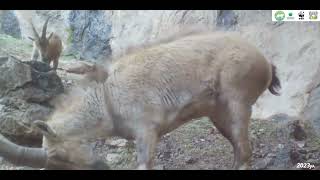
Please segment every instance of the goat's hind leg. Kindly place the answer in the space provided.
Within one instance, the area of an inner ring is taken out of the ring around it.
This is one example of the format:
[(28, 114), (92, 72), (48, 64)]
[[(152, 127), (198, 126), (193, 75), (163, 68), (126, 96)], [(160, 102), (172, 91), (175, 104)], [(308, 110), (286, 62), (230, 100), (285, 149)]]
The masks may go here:
[(36, 49), (35, 44), (32, 51), (31, 59), (32, 61), (36, 61), (37, 60), (39, 56), (39, 52), (37, 48)]
[(56, 71), (58, 67), (58, 59), (54, 59), (53, 62), (53, 70), (55, 70)]
[(248, 134), (248, 129), (249, 121), (251, 114), (251, 107), (246, 105), (243, 103), (236, 101), (230, 101), (223, 104), (218, 105), (217, 110), (215, 114), (210, 117), (211, 120), (223, 136), (227, 138), (233, 146), (234, 156), (233, 168), (238, 169), (249, 169), (249, 163), (251, 155), (251, 151)]
[(138, 169), (142, 170), (151, 169), (152, 169), (154, 156), (155, 154), (157, 144), (159, 139), (160, 125), (164, 118), (164, 114), (161, 110), (157, 110), (149, 107), (145, 107), (144, 112), (144, 114), (139, 122), (141, 123), (139, 129), (137, 129), (136, 139), (137, 143), (137, 153)]
[(145, 170), (152, 169), (154, 154), (155, 152), (158, 139), (157, 135), (156, 133), (151, 131), (152, 132), (142, 132), (140, 136), (137, 139), (137, 156), (138, 170)]

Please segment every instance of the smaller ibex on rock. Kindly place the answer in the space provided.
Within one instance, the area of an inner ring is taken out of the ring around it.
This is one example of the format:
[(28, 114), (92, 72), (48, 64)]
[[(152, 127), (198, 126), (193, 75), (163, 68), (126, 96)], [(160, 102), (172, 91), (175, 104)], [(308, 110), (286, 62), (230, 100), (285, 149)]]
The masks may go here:
[(31, 58), (31, 60), (37, 60), (38, 56), (40, 55), (41, 62), (42, 61), (47, 63), (50, 65), (53, 60), (53, 69), (56, 70), (58, 66), (59, 57), (60, 57), (62, 50), (62, 42), (60, 37), (56, 34), (52, 32), (47, 39), (46, 35), (47, 25), (50, 18), (49, 16), (43, 25), (41, 37), (39, 34), (38, 34), (32, 22), (30, 21), (34, 37), (29, 37), (33, 42), (33, 50)]

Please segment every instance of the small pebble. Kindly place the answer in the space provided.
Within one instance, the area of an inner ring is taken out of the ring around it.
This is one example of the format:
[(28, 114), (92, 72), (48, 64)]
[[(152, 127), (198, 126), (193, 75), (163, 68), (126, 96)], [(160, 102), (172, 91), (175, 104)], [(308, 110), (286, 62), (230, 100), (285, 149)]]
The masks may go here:
[(297, 146), (301, 148), (305, 146), (305, 141), (297, 141), (296, 144), (299, 145)]
[(111, 153), (112, 154), (108, 154), (106, 158), (107, 161), (112, 162), (118, 162), (120, 160), (121, 156), (119, 154)]
[(276, 154), (272, 153), (270, 153), (266, 156), (269, 157), (276, 157)]
[(281, 149), (285, 148), (284, 147), (284, 145), (282, 144), (278, 144), (278, 148)]
[(186, 161), (184, 161), (188, 164), (192, 164), (196, 162), (196, 159), (192, 157), (186, 158)]
[(127, 142), (127, 140), (123, 139), (120, 139), (116, 140), (112, 141), (111, 140), (110, 145), (115, 146), (121, 147), (126, 146)]

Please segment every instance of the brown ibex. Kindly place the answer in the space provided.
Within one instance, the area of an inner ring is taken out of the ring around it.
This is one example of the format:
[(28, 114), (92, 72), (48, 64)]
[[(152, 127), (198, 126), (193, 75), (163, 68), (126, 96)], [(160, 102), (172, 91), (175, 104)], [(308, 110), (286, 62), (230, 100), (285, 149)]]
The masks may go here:
[(32, 53), (31, 60), (37, 60), (40, 54), (40, 56), (41, 61), (48, 63), (50, 65), (52, 61), (53, 63), (53, 69), (56, 70), (58, 66), (60, 56), (63, 48), (61, 38), (56, 34), (52, 32), (50, 34), (47, 39), (46, 35), (47, 27), (50, 17), (48, 17), (45, 22), (42, 29), (42, 33), (40, 37), (30, 19), (30, 23), (33, 33), (33, 38), (29, 37), (33, 42), (33, 51)]
[(196, 118), (207, 116), (222, 134), (232, 144), (234, 152), (234, 162), (233, 167), (237, 169), (248, 169), (252, 150), (250, 146), (248, 129), (252, 106), (263, 92), (268, 88), (272, 94), (278, 95), (277, 90), (280, 86), (280, 82), (276, 74), (275, 66), (268, 62), (257, 49), (236, 35), (216, 32), (209, 32), (179, 38), (179, 39), (153, 46), (122, 57), (113, 63), (108, 70), (108, 77), (104, 83), (98, 83), (92, 87), (74, 90), (71, 94), (70, 99), (65, 99), (65, 106), (60, 106), (48, 122), (37, 121), (33, 124), (44, 134), (43, 149), (32, 149), (13, 145), (4, 138), (0, 139), (0, 154), (12, 162), (18, 162), (24, 165), (30, 165), (49, 168), (55, 166), (62, 168), (73, 169), (104, 167), (102, 163), (96, 160), (90, 149), (79, 145), (81, 140), (89, 138), (104, 138), (115, 136), (136, 140), (138, 169), (148, 169), (152, 168), (153, 155), (158, 141), (161, 136)]

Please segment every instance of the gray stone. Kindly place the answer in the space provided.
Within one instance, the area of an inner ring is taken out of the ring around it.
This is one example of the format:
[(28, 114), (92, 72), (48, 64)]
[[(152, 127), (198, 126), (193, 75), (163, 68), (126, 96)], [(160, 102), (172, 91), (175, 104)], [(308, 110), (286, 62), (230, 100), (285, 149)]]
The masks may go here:
[(1, 31), (5, 34), (9, 35), (15, 38), (21, 38), (21, 34), (20, 25), (18, 20), (13, 10), (9, 10), (11, 11), (6, 11), (1, 15), (1, 19), (0, 21), (1, 25), (0, 30)]
[(273, 158), (271, 157), (267, 157), (265, 158), (264, 158), (260, 160), (254, 165), (256, 169), (263, 170), (261, 169), (266, 169), (268, 166), (269, 165), (272, 163)]
[(320, 134), (320, 115), (319, 111), (320, 107), (320, 85), (312, 90), (308, 99), (308, 103), (305, 108), (303, 112), (304, 119), (310, 121), (315, 129), (315, 132), (317, 132), (319, 136)]
[(0, 111), (0, 133), (12, 140), (20, 144), (33, 145), (40, 145), (42, 136), (39, 132), (34, 129), (30, 129), (31, 123), (36, 120), (46, 120), (49, 115), (51, 114), (52, 110), (51, 108), (43, 106), (38, 104), (32, 103), (28, 103), (22, 99), (16, 98), (0, 98), (0, 104), (4, 107)]
[(53, 107), (49, 105), (49, 101), (61, 94), (64, 90), (61, 80), (56, 74), (51, 72), (48, 65), (40, 61), (24, 62), (11, 58), (0, 58), (0, 133), (15, 142), (21, 144), (39, 146), (41, 143), (42, 135), (34, 129), (30, 128), (31, 123), (36, 120), (47, 120), (49, 116), (53, 111)]
[(236, 15), (234, 11), (230, 10), (220, 10), (218, 11), (217, 22), (217, 26), (219, 27), (223, 27), (225, 29), (229, 29), (233, 27), (237, 24), (237, 20), (238, 16)]
[(111, 54), (111, 48), (109, 42), (111, 35), (111, 30), (112, 26), (107, 20), (104, 11), (96, 10), (72, 10), (69, 15), (69, 22), (72, 34), (71, 41), (71, 48), (70, 52), (76, 53), (80, 53), (80, 59), (84, 58), (85, 59), (103, 59), (109, 57)]
[(290, 149), (291, 148), (287, 145), (286, 145), (282, 147), (284, 148), (278, 149), (272, 153), (268, 153), (268, 154), (265, 158), (265, 159), (262, 164), (263, 165), (262, 167), (266, 169), (287, 169), (292, 166), (289, 155)]
[(113, 153), (109, 153), (111, 154), (107, 154), (106, 159), (108, 161), (114, 163), (116, 163), (120, 161), (121, 157), (119, 154)]
[[(4, 83), (0, 86), (0, 95), (5, 95), (11, 97), (18, 97), (25, 100), (29, 102), (42, 103), (46, 102), (52, 99), (59, 94), (63, 92), (64, 88), (61, 80), (56, 74), (45, 72), (41, 72), (34, 69), (27, 65), (20, 65), (17, 67), (24, 67), (20, 70), (12, 69), (8, 68), (6, 71), (3, 71), (3, 74), (8, 74), (1, 79), (0, 81)], [(16, 64), (21, 64), (20, 62)], [(23, 74), (24, 70), (26, 72)], [(31, 79), (30, 77), (31, 74)]]
[(121, 147), (126, 146), (126, 145), (128, 141), (125, 139), (118, 139), (113, 141), (112, 142), (111, 140), (110, 145), (115, 146)]
[(189, 158), (186, 158), (185, 162), (188, 164), (192, 164), (196, 162), (197, 160), (198, 159), (191, 157), (187, 157)]
[(10, 91), (12, 91), (27, 84), (27, 83), (32, 81), (31, 72), (31, 67), (27, 65), (20, 61), (10, 58), (1, 58), (0, 61), (0, 97), (1, 97), (5, 95)]
[(302, 124), (299, 120), (295, 120), (297, 121), (293, 121), (290, 125), (290, 127), (291, 133), (290, 133), (293, 138), (298, 141), (302, 141), (306, 139), (307, 137), (307, 135)]

